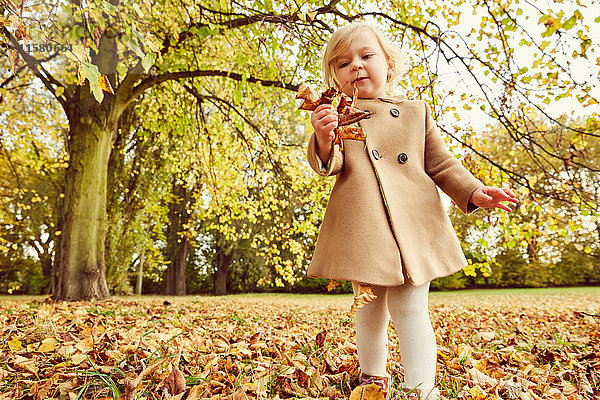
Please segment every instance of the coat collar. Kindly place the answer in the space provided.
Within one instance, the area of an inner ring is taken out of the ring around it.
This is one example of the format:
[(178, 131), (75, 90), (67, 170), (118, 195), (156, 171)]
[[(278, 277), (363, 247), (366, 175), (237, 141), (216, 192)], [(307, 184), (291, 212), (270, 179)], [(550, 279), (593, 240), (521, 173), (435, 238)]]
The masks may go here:
[(399, 95), (386, 96), (380, 97), (378, 99), (385, 102), (397, 104), (402, 102), (405, 100), (405, 96), (403, 94), (399, 94)]
[(380, 101), (388, 103), (397, 104), (401, 103), (406, 99), (405, 95), (401, 94), (397, 94), (399, 95), (390, 95), (378, 97), (377, 99), (357, 99), (358, 102), (367, 102)]

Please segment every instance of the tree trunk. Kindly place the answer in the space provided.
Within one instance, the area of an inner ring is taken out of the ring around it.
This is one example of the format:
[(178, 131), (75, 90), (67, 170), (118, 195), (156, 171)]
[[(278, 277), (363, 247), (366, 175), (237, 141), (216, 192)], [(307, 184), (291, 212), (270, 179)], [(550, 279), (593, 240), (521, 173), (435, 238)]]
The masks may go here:
[(70, 116), (70, 163), (67, 171), (64, 196), (61, 207), (59, 222), (60, 235), (58, 239), (55, 258), (57, 277), (54, 298), (58, 300), (74, 300), (107, 299), (109, 295), (105, 274), (105, 232), (107, 167), (112, 145), (112, 136), (108, 129), (92, 117), (80, 114), (79, 118)]
[(52, 263), (53, 263), (51, 254), (48, 254), (41, 258), (40, 257), (42, 269), (42, 273), (44, 277), (49, 279), (48, 284), (43, 288), (43, 293), (47, 295), (51, 293), (53, 287), (52, 284)]
[(167, 229), (167, 258), (170, 262), (166, 275), (165, 294), (170, 295), (186, 295), (186, 278), (187, 258), (189, 251), (189, 241), (184, 231), (189, 219), (189, 215), (187, 211), (190, 200), (190, 192), (184, 185), (177, 183), (173, 183), (173, 193), (176, 199), (169, 206), (169, 225)]
[(168, 268), (167, 289), (167, 295), (186, 295), (186, 278), (187, 258), (190, 246), (187, 238), (183, 238), (177, 247), (175, 256)]
[(242, 271), (242, 291), (243, 293), (247, 293), (247, 268), (244, 268)]
[(142, 250), (142, 252), (140, 256), (137, 274), (136, 289), (136, 293), (137, 295), (141, 295), (142, 291), (143, 275), (143, 268), (145, 260), (145, 250)]
[(232, 254), (226, 253), (224, 249), (217, 245), (216, 255), (215, 260), (216, 266), (216, 270), (214, 275), (215, 295), (226, 295), (228, 292), (227, 285), (228, 269), (232, 259)]
[[(110, 296), (106, 280), (105, 241), (106, 233), (106, 209), (108, 164), (120, 115), (126, 109), (127, 96), (123, 95), (118, 97), (105, 92), (103, 102), (98, 103), (90, 91), (90, 87), (87, 82), (84, 86), (70, 85), (65, 89), (66, 102), (64, 106), (69, 122), (69, 166), (66, 174), (64, 197), (59, 201), (57, 226), (60, 233), (57, 240), (53, 274), (55, 279), (53, 298), (57, 300), (74, 300), (105, 299)], [(118, 32), (108, 27), (103, 34), (98, 47), (98, 52), (92, 55), (92, 62), (97, 64), (99, 72), (107, 76), (112, 86), (116, 88), (116, 66), (118, 61), (116, 37)]]

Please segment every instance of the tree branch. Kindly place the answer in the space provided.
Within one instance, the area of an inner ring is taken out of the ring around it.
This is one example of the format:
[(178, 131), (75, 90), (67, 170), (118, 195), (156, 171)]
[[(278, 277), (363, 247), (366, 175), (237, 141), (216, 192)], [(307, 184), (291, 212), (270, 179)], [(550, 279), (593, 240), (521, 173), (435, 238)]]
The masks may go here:
[(54, 78), (42, 65), (42, 60), (38, 60), (24, 51), (14, 36), (3, 26), (0, 31), (10, 42), (14, 49), (16, 49), (32, 71), (42, 82), (46, 88), (50, 91), (63, 107), (65, 110), (67, 103), (65, 98), (56, 95), (56, 90), (51, 86), (54, 85), (57, 87), (64, 87), (64, 85)]
[[(225, 77), (242, 82), (242, 75), (234, 72), (214, 70), (197, 70), (195, 71), (185, 71), (169, 73), (147, 78), (143, 80), (134, 88), (130, 97), (126, 105), (130, 103), (136, 98), (142, 95), (147, 89), (167, 81), (173, 80), (194, 78), (197, 77), (217, 77), (215, 76)], [(252, 76), (246, 78), (246, 81), (252, 83), (259, 83), (263, 86), (277, 87), (297, 92), (299, 85), (291, 83), (285, 83), (280, 81), (268, 80), (263, 80)]]
[[(200, 9), (208, 12), (214, 15), (237, 17), (223, 21), (216, 21), (211, 25), (218, 25), (224, 27), (218, 32), (221, 33), (223, 29), (234, 29), (260, 22), (279, 24), (283, 24), (287, 23), (300, 21), (299, 13), (297, 12), (286, 14), (260, 13), (255, 15), (238, 17), (243, 14), (235, 13), (228, 13), (221, 11), (213, 10), (200, 5)], [(189, 30), (192, 28), (200, 29), (205, 28), (209, 28), (211, 24), (201, 23), (193, 23), (185, 27), (184, 31), (179, 33), (177, 42), (174, 47), (179, 46), (188, 39), (196, 35)], [(332, 12), (336, 14), (335, 6), (342, 0), (332, 0), (331, 2), (315, 10), (316, 14), (315, 16)], [(163, 48), (160, 53), (164, 55), (168, 52), (171, 46), (170, 37), (166, 37), (163, 42)]]

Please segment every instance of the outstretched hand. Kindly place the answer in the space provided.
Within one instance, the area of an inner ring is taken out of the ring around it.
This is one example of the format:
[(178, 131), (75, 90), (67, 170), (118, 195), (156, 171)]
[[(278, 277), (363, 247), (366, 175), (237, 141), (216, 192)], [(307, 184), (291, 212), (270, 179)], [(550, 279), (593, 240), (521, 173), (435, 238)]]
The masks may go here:
[(479, 207), (486, 208), (499, 208), (509, 212), (513, 210), (503, 202), (518, 203), (515, 193), (511, 189), (505, 188), (497, 188), (484, 186), (477, 189), (472, 195), (470, 201), (473, 204)]

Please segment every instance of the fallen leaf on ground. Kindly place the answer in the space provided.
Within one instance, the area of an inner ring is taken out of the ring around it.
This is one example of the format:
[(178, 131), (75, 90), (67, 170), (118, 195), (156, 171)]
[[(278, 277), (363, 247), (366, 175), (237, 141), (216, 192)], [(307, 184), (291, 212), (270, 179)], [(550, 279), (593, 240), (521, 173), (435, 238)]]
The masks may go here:
[[(114, 382), (122, 400), (175, 398), (200, 399), (314, 398), (347, 399), (357, 383), (359, 368), (356, 352), (354, 320), (346, 314), (353, 297), (346, 295), (326, 295), (315, 301), (313, 296), (252, 296), (227, 297), (188, 296), (169, 300), (170, 305), (164, 305), (164, 298), (120, 299), (98, 302), (0, 301), (0, 350), (7, 362), (0, 368), (1, 381), (11, 383), (5, 389), (4, 397), (34, 399), (38, 392), (49, 398), (76, 398), (79, 392), (87, 399), (113, 398), (106, 382)], [(600, 344), (597, 319), (584, 313), (598, 315), (600, 291), (584, 293), (536, 296), (522, 295), (471, 295), (467, 292), (453, 293), (430, 293), (430, 314), (438, 345), (437, 380), (446, 399), (460, 395), (465, 399), (517, 400), (521, 398), (563, 400), (584, 400), (600, 398)], [(396, 332), (390, 328), (388, 371), (398, 385), (404, 379)], [(160, 385), (176, 374), (170, 363), (185, 376), (179, 387)], [(473, 340), (478, 332), (496, 332), (491, 340)]]
[(352, 391), (350, 396), (350, 400), (384, 400), (385, 396), (381, 388), (375, 384), (370, 384), (368, 385), (360, 386), (356, 388)]

